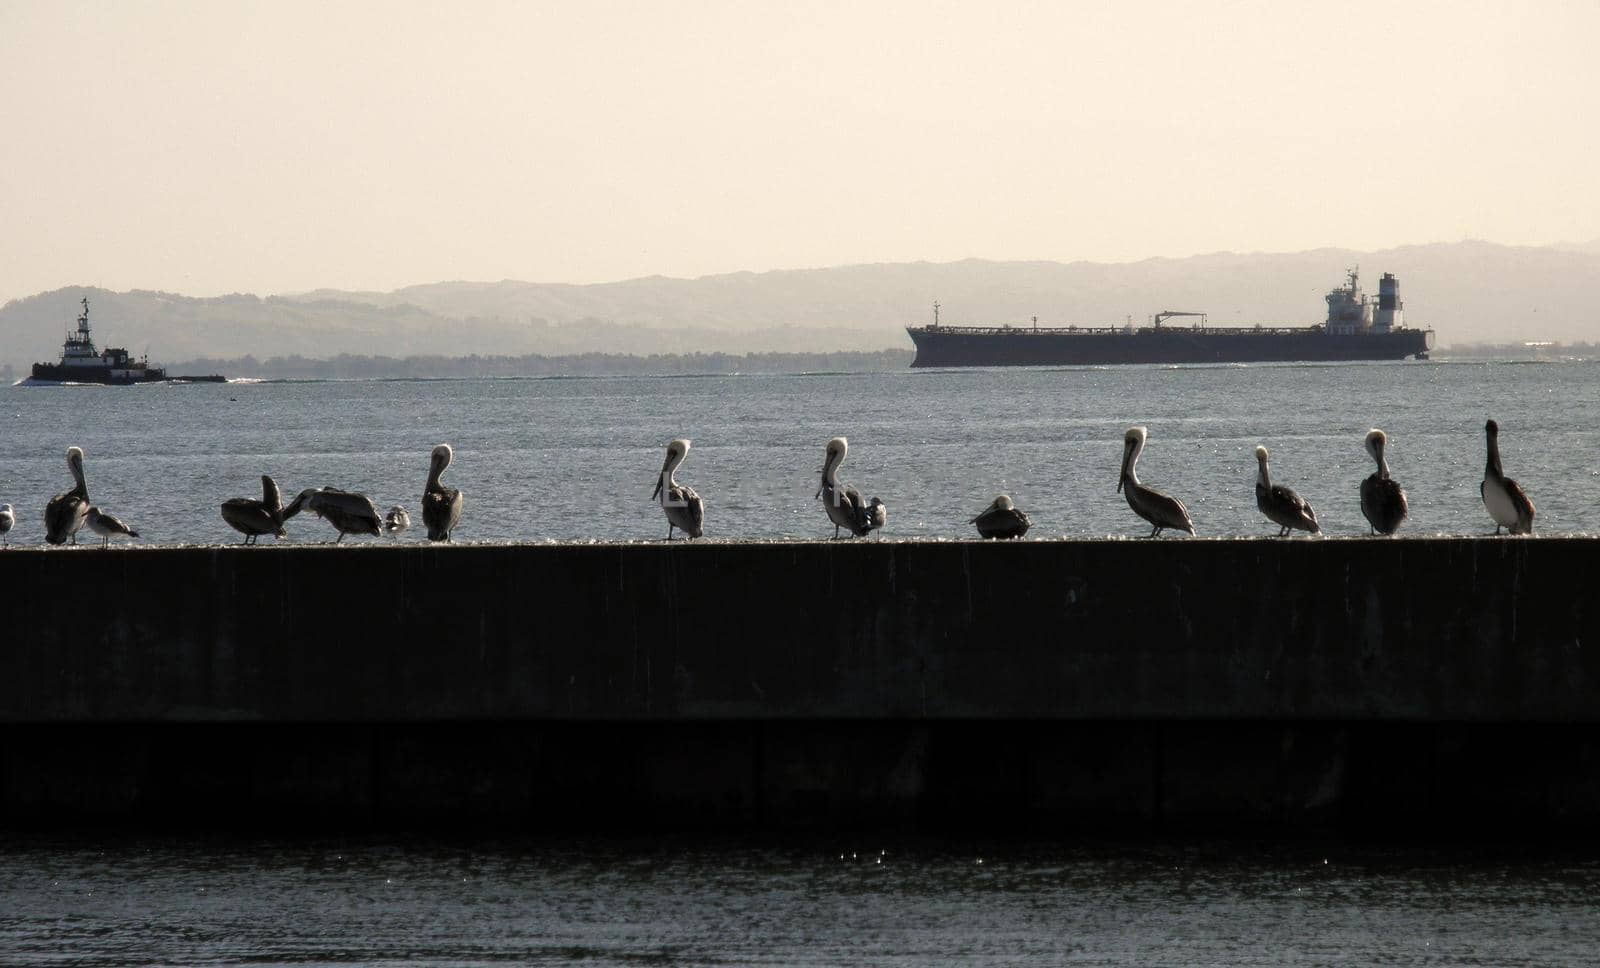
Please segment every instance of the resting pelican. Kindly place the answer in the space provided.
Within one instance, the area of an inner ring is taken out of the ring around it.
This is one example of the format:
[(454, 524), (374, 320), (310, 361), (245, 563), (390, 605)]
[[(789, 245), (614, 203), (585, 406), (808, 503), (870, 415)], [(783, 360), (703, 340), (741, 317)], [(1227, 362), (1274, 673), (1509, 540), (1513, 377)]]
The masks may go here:
[(976, 526), (981, 537), (985, 539), (1011, 539), (1023, 537), (1031, 526), (1031, 520), (1024, 512), (1016, 508), (1008, 495), (998, 495), (985, 511), (969, 521)]
[(381, 534), (381, 521), (376, 506), (366, 495), (330, 487), (303, 490), (282, 513), (284, 521), (306, 508), (326, 520), (340, 533), (335, 543), (341, 542), (344, 534), (366, 534), (375, 536)]
[(1390, 475), (1385, 456), (1387, 437), (1383, 430), (1373, 429), (1366, 434), (1365, 449), (1377, 464), (1377, 471), (1363, 480), (1360, 486), (1360, 506), (1374, 533), (1389, 535), (1395, 532), (1408, 515), (1408, 505), (1405, 491)]
[(669, 524), (668, 541), (672, 540), (673, 529), (682, 530), (692, 540), (703, 535), (704, 510), (703, 501), (691, 487), (677, 483), (675, 479), (675, 472), (684, 460), (691, 446), (690, 439), (674, 439), (668, 444), (664, 462), (651, 496), (653, 500), (658, 498)]
[(1486, 422), (1487, 458), (1484, 478), (1480, 486), (1481, 497), (1486, 508), (1496, 523), (1496, 535), (1500, 534), (1502, 527), (1512, 534), (1532, 534), (1535, 507), (1520, 486), (1503, 473), (1498, 444), (1498, 424), (1491, 419)]
[(1137, 477), (1136, 464), (1147, 440), (1147, 430), (1143, 427), (1133, 427), (1126, 431), (1124, 437), (1124, 455), (1117, 491), (1123, 491), (1130, 508), (1154, 527), (1149, 537), (1157, 537), (1163, 529), (1181, 530), (1193, 535), (1195, 530), (1187, 510), (1181, 501), (1143, 485)]
[(102, 537), (102, 547), (107, 547), (111, 538), (116, 537), (138, 538), (139, 533), (124, 522), (109, 513), (103, 512), (97, 507), (91, 506), (87, 509), (86, 518), (87, 526), (94, 532)]
[(387, 534), (399, 534), (409, 529), (410, 525), (409, 514), (403, 506), (396, 505), (390, 508), (384, 521), (384, 529)]
[(283, 528), (284, 510), (280, 490), (271, 476), (263, 475), (261, 479), (263, 496), (260, 500), (245, 498), (235, 498), (225, 501), (220, 507), (221, 516), (228, 525), (245, 535), (243, 544), (256, 544), (260, 535), (271, 534), (278, 538), (286, 536)]
[(83, 450), (73, 445), (66, 453), (69, 468), (75, 480), (75, 486), (72, 490), (55, 496), (48, 502), (45, 512), (46, 539), (50, 544), (61, 545), (69, 540), (76, 544), (76, 534), (85, 522), (89, 507), (87, 488), (83, 467)]
[(440, 477), (453, 460), (453, 452), (449, 444), (440, 444), (433, 449), (430, 460), (430, 470), (421, 503), (421, 512), (429, 540), (448, 542), (461, 517), (463, 496), (459, 489), (445, 486), (440, 483)]
[(15, 517), (12, 505), (8, 504), (0, 504), (0, 546), (8, 547), (8, 534), (15, 524)]
[(831, 439), (827, 444), (821, 482), (816, 497), (823, 499), (828, 516), (835, 525), (835, 538), (839, 537), (840, 528), (848, 528), (854, 537), (864, 536), (874, 529), (874, 516), (886, 521), (886, 509), (879, 500), (872, 511), (858, 490), (852, 486), (841, 484), (838, 479), (838, 470), (847, 455), (848, 441), (843, 436)]
[(1258, 478), (1254, 488), (1258, 507), (1265, 516), (1280, 527), (1279, 537), (1287, 536), (1294, 529), (1315, 533), (1321, 532), (1314, 510), (1311, 505), (1290, 488), (1272, 483), (1269, 475), (1268, 462), (1269, 453), (1267, 447), (1258, 445), (1255, 449), (1255, 455), (1258, 462)]

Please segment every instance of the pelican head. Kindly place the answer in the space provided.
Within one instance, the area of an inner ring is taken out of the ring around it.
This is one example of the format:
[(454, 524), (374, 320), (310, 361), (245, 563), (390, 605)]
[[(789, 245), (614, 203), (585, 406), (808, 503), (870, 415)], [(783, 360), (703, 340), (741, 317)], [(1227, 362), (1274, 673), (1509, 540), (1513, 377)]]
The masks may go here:
[(1382, 430), (1374, 428), (1368, 431), (1365, 437), (1364, 444), (1366, 450), (1374, 460), (1380, 461), (1387, 442), (1387, 436)]
[(652, 500), (658, 497), (663, 489), (665, 483), (685, 458), (691, 446), (691, 440), (683, 438), (671, 440), (667, 447), (664, 462), (658, 476), (652, 496)]
[(820, 498), (822, 491), (822, 487), (826, 485), (830, 479), (830, 475), (834, 473), (846, 457), (848, 449), (848, 442), (846, 437), (840, 436), (829, 440), (826, 446), (824, 463), (821, 471), (823, 483), (819, 485), (816, 496)]
[(450, 445), (441, 443), (434, 448), (431, 453), (431, 460), (442, 463), (443, 467), (448, 467), (453, 459), (453, 451)]
[(1264, 462), (1268, 460), (1269, 452), (1267, 448), (1263, 445), (1258, 445), (1254, 450), (1255, 457), (1260, 462)]
[(70, 446), (66, 452), (66, 458), (70, 464), (75, 463), (81, 463), (85, 454), (82, 449), (76, 446)]
[(1486, 423), (1485, 427), (1487, 435), (1490, 437), (1496, 437), (1498, 433), (1498, 425), (1496, 421), (1490, 418)]
[(1003, 511), (1012, 510), (1014, 505), (1012, 500), (1008, 495), (1002, 494), (996, 497), (992, 503), (991, 507)]
[(1147, 439), (1147, 429), (1142, 426), (1134, 426), (1125, 431), (1124, 438), (1124, 454), (1121, 472), (1116, 490), (1121, 493), (1124, 481), (1133, 473), (1132, 468)]

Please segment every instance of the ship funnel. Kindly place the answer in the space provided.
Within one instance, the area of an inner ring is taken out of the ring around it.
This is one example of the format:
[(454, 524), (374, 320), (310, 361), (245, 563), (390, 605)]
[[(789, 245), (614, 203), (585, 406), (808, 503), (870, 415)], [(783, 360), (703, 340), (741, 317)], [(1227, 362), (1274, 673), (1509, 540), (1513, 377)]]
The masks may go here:
[(1374, 329), (1380, 332), (1387, 332), (1403, 326), (1403, 304), (1400, 298), (1399, 284), (1397, 278), (1391, 273), (1385, 273), (1380, 280), (1378, 306), (1373, 319)]

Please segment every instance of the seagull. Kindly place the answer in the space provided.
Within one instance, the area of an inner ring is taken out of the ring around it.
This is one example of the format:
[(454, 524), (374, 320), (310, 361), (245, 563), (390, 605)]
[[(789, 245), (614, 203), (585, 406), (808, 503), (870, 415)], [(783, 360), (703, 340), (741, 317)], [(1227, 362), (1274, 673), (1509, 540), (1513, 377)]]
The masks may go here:
[(1384, 456), (1388, 438), (1382, 430), (1372, 429), (1366, 434), (1364, 447), (1377, 464), (1377, 471), (1363, 480), (1360, 486), (1360, 506), (1372, 529), (1372, 533), (1393, 534), (1408, 516), (1408, 505), (1405, 491), (1391, 476)]
[(8, 547), (8, 534), (15, 524), (15, 515), (11, 504), (0, 504), (0, 546)]
[(140, 533), (113, 515), (102, 511), (98, 507), (90, 506), (86, 513), (86, 523), (91, 530), (102, 537), (102, 547), (107, 547), (112, 537), (138, 538)]
[(282, 513), (284, 521), (306, 508), (326, 520), (340, 533), (335, 543), (339, 543), (346, 534), (380, 535), (382, 523), (375, 505), (366, 495), (330, 487), (303, 490)]
[(427, 538), (432, 541), (450, 541), (453, 531), (459, 522), (462, 510), (463, 496), (459, 489), (442, 485), (439, 478), (453, 460), (453, 452), (449, 444), (439, 444), (433, 449), (430, 460), (430, 470), (421, 503), (421, 515), (427, 530)]
[(887, 518), (887, 509), (885, 503), (875, 495), (871, 500), (867, 509), (867, 526), (870, 531), (879, 531), (885, 527)]
[(1008, 495), (1002, 494), (995, 498), (985, 511), (968, 522), (976, 526), (981, 537), (985, 539), (1011, 539), (1023, 537), (1031, 526), (1031, 521), (1026, 513), (1016, 508)]
[(286, 536), (282, 524), (285, 516), (280, 490), (271, 476), (263, 475), (261, 479), (263, 496), (260, 500), (248, 498), (235, 498), (225, 501), (220, 507), (220, 513), (225, 522), (245, 536), (243, 544), (256, 544), (260, 535), (271, 534), (278, 538)]
[(1157, 537), (1163, 529), (1181, 530), (1193, 535), (1195, 531), (1188, 512), (1181, 501), (1143, 485), (1137, 477), (1136, 464), (1147, 440), (1147, 430), (1143, 427), (1131, 427), (1124, 434), (1124, 455), (1117, 491), (1123, 491), (1130, 508), (1154, 527), (1149, 537)]
[(827, 515), (835, 525), (835, 538), (839, 537), (840, 528), (848, 528), (854, 537), (866, 536), (874, 527), (873, 520), (886, 521), (886, 508), (879, 500), (871, 511), (864, 498), (856, 488), (841, 483), (838, 479), (838, 470), (847, 455), (848, 443), (844, 436), (832, 438), (827, 444), (821, 482), (815, 498), (824, 499)]
[(77, 532), (83, 525), (88, 513), (89, 506), (86, 482), (83, 467), (83, 450), (73, 445), (66, 453), (69, 468), (75, 480), (75, 487), (71, 490), (53, 497), (48, 503), (45, 511), (46, 541), (57, 546), (69, 540), (75, 545)]
[(386, 533), (398, 535), (409, 529), (411, 523), (408, 512), (403, 506), (396, 505), (389, 509), (384, 522), (384, 529)]
[(675, 471), (682, 464), (691, 446), (690, 439), (673, 439), (667, 446), (665, 459), (652, 494), (652, 499), (658, 499), (669, 524), (667, 540), (671, 541), (674, 529), (683, 531), (692, 540), (703, 535), (704, 510), (703, 501), (691, 487), (677, 483), (675, 479)]
[(1496, 523), (1496, 535), (1500, 534), (1502, 527), (1514, 535), (1532, 533), (1535, 507), (1520, 486), (1503, 473), (1498, 444), (1498, 425), (1492, 418), (1486, 422), (1487, 458), (1484, 478), (1480, 486), (1481, 497), (1487, 510)]
[(1268, 464), (1269, 451), (1266, 447), (1257, 445), (1254, 452), (1258, 462), (1258, 477), (1255, 487), (1257, 506), (1265, 516), (1280, 527), (1279, 537), (1287, 536), (1291, 530), (1304, 530), (1311, 533), (1318, 533), (1321, 529), (1312, 506), (1291, 489), (1285, 486), (1272, 484), (1269, 473)]

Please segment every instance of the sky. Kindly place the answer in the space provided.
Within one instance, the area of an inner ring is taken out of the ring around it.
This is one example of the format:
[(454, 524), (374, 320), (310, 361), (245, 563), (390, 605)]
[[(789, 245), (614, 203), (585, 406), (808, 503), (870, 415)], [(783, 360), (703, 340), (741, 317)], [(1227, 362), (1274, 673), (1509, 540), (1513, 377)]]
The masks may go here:
[(89, 3), (0, 0), (0, 301), (72, 284), (197, 294), (391, 288), (449, 279), (581, 282), (864, 263), (967, 258), (1120, 261), (1218, 251), (1292, 251), (1331, 245), (1360, 249), (1470, 238), (1525, 245), (1600, 238), (1600, 2), (1387, 2), (727, 3)]

